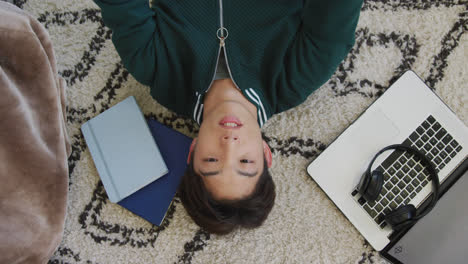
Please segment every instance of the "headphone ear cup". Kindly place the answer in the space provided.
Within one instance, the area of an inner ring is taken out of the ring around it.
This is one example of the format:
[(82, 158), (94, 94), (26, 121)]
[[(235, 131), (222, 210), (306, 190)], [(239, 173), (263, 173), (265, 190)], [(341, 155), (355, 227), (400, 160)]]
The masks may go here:
[(412, 219), (413, 219), (416, 214), (416, 209), (414, 205), (410, 204), (402, 206), (399, 207), (395, 210), (384, 216), (386, 222), (395, 230), (399, 230), (404, 227), (414, 222)]
[(367, 170), (362, 176), (358, 185), (358, 190), (361, 195), (364, 196), (368, 187), (370, 179), (370, 177), (367, 173)]
[(365, 179), (361, 179), (362, 185), (360, 183), (360, 193), (366, 200), (371, 202), (376, 200), (380, 193), (382, 189), (383, 183), (383, 174), (382, 172), (378, 170), (373, 170), (370, 176), (367, 173), (363, 176), (367, 178)]

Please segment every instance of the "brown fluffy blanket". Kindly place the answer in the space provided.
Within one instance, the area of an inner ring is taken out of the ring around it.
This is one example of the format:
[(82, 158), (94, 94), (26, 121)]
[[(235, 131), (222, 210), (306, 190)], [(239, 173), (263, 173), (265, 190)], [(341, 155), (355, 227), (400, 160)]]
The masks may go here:
[(66, 211), (68, 184), (68, 171), (67, 158), (70, 152), (70, 148), (65, 125), (65, 109), (64, 82), (57, 74), (55, 58), (48, 33), (33, 17), (13, 5), (0, 1), (0, 263), (46, 263), (60, 242), (62, 236)]

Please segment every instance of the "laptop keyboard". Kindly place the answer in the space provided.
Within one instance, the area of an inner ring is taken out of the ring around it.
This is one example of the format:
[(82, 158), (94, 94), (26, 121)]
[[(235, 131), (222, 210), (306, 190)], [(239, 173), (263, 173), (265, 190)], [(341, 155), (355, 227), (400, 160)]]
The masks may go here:
[[(422, 164), (417, 157), (405, 152), (398, 151), (394, 151), (376, 168), (384, 173), (384, 185), (380, 194), (375, 202), (368, 202), (362, 196), (358, 200), (359, 204), (374, 220), (382, 229), (386, 225), (382, 216), (395, 209), (401, 205), (408, 204), (427, 184), (431, 184), (428, 170)], [(422, 152), (433, 164), (437, 172), (441, 170), (462, 150), (462, 146), (451, 136), (431, 114), (427, 119), (422, 122), (414, 131), (402, 144), (416, 148)], [(354, 190), (352, 194), (355, 198), (359, 191)]]

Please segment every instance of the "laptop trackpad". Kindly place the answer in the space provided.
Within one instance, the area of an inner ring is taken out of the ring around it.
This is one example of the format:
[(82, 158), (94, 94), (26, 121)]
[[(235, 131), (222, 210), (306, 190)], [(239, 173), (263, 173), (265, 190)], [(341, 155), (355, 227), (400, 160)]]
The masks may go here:
[(352, 145), (351, 149), (353, 149), (358, 156), (368, 161), (381, 149), (391, 144), (400, 143), (392, 141), (399, 135), (399, 131), (396, 125), (377, 107), (374, 107), (369, 109), (364, 115), (355, 122), (354, 127), (351, 131), (351, 134), (348, 138), (348, 144)]

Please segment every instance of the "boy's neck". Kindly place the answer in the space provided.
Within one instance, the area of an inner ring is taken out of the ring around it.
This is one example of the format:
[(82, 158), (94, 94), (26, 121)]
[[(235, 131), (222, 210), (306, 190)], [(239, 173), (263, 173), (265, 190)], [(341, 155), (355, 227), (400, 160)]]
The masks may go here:
[(204, 117), (206, 113), (210, 113), (211, 110), (222, 102), (225, 101), (235, 101), (245, 106), (245, 107), (257, 120), (257, 109), (255, 105), (250, 102), (234, 84), (231, 79), (222, 79), (213, 81), (212, 85), (209, 90), (204, 99)]

